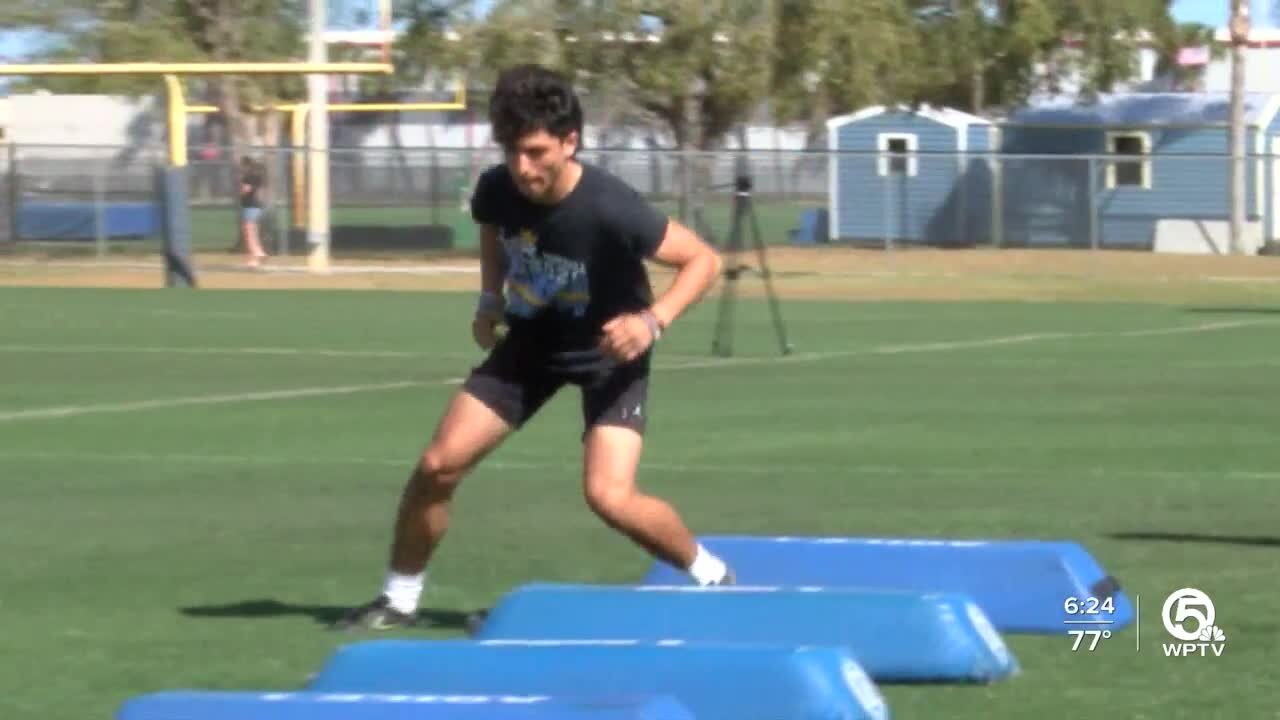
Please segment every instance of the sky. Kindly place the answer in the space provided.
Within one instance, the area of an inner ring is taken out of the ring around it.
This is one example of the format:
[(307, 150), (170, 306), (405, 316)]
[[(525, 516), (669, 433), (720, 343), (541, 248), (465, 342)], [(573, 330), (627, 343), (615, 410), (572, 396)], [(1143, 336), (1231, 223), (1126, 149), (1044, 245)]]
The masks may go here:
[[(1176, 0), (1173, 5), (1173, 16), (1181, 22), (1198, 22), (1215, 27), (1226, 26), (1230, 0)], [(1270, 27), (1276, 24), (1270, 11), (1271, 0), (1251, 0), (1251, 14), (1254, 26), (1261, 27)]]
[[(1225, 26), (1228, 14), (1229, 0), (1174, 0), (1173, 13), (1176, 19), (1183, 22), (1198, 22), (1215, 27)], [(37, 37), (31, 33), (9, 32), (0, 32), (0, 58), (19, 58), (37, 45)], [(1273, 0), (1252, 0), (1253, 24), (1257, 27), (1271, 27), (1277, 24), (1270, 10)], [(483, 12), (492, 5), (492, 0), (473, 0), (479, 12)]]

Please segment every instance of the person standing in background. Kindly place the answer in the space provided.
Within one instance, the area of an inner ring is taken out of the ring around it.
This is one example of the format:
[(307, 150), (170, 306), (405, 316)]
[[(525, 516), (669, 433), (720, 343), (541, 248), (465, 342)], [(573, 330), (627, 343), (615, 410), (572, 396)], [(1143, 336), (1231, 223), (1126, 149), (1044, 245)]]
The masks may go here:
[(247, 266), (253, 268), (258, 267), (267, 254), (262, 248), (259, 231), (263, 207), (263, 187), (265, 183), (265, 169), (251, 158), (247, 156), (241, 158), (240, 175), (240, 217), (245, 249), (248, 254)]

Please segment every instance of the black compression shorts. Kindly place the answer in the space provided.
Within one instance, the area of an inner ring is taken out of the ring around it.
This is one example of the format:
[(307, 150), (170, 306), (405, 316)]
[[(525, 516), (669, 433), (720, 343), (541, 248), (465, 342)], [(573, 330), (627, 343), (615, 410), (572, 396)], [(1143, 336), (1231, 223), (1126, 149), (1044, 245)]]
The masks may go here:
[(647, 399), (649, 368), (647, 356), (625, 365), (579, 370), (565, 369), (548, 362), (525, 341), (510, 335), (495, 347), (483, 362), (472, 370), (462, 388), (491, 408), (511, 426), (518, 429), (526, 423), (567, 383), (580, 387), (584, 432), (599, 425), (613, 425), (631, 428), (643, 434), (648, 413)]

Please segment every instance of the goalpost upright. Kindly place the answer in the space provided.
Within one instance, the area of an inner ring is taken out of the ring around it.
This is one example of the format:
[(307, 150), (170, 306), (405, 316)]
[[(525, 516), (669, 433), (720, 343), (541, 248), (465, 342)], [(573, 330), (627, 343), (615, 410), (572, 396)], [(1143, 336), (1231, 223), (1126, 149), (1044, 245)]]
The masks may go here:
[[(313, 271), (326, 271), (329, 264), (331, 228), (329, 214), (329, 167), (328, 156), (329, 130), (327, 102), (328, 78), (322, 75), (308, 75), (307, 80), (307, 98), (311, 110), (308, 117), (308, 159), (309, 177), (307, 241), (310, 247), (309, 266)], [(327, 22), (325, 0), (308, 0), (309, 20), (308, 58), (311, 63), (322, 63), (328, 60), (324, 35)]]

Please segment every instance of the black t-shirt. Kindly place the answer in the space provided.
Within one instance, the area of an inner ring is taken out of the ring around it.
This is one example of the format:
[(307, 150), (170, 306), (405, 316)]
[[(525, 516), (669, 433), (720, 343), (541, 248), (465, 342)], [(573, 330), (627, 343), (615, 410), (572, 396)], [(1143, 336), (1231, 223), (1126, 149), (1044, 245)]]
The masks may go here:
[(257, 208), (261, 207), (260, 190), (263, 184), (264, 179), (261, 171), (255, 168), (243, 173), (241, 178), (242, 188), (240, 196), (241, 206), (247, 208)]
[(601, 168), (583, 162), (581, 178), (572, 191), (555, 206), (531, 202), (517, 188), (505, 164), (491, 167), (480, 176), (471, 203), (472, 216), (478, 223), (496, 226), (508, 263), (506, 282), (507, 319), (512, 337), (521, 337), (545, 350), (549, 363), (574, 369), (603, 368), (611, 364), (595, 351), (605, 322), (620, 314), (642, 310), (653, 302), (653, 293), (643, 260), (653, 255), (666, 233), (669, 220), (633, 188)]

